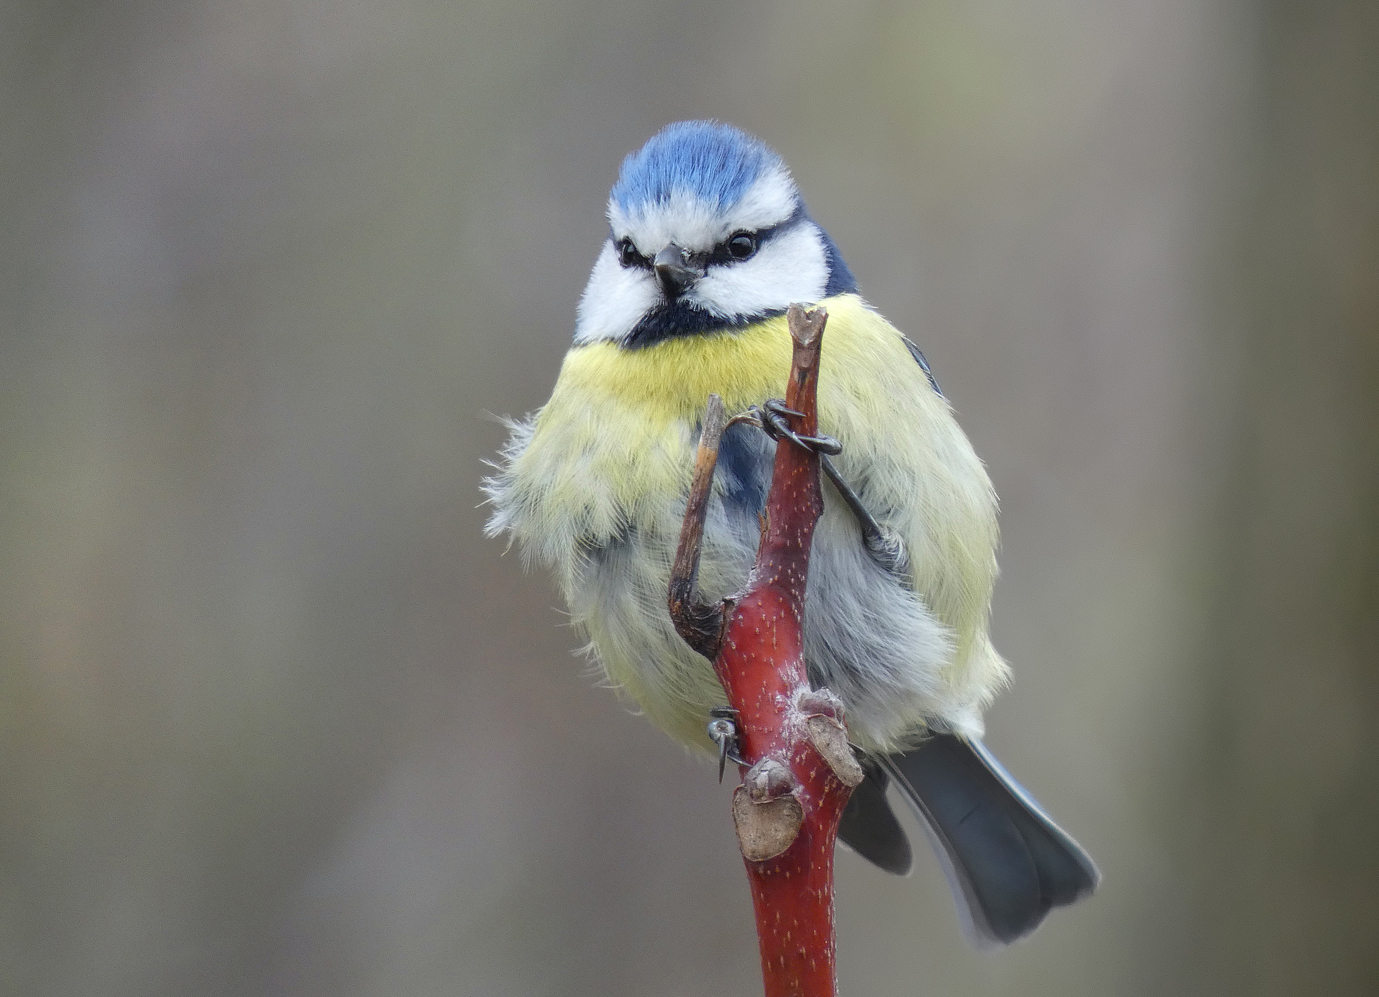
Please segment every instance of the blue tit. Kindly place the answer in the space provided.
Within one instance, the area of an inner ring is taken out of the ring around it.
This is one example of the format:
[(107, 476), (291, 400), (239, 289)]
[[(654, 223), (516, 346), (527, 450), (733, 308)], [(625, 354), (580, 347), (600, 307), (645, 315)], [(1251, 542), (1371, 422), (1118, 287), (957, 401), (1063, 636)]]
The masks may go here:
[[(667, 593), (706, 397), (716, 391), (731, 414), (784, 395), (792, 348), (784, 314), (791, 302), (823, 304), (828, 312), (818, 391), (820, 430), (842, 443), (825, 499), (813, 543), (805, 606), (805, 654), (811, 682), (840, 696), (868, 777), (853, 795), (839, 833), (847, 845), (886, 870), (904, 874), (912, 863), (909, 843), (886, 798), (887, 783), (896, 783), (934, 840), (971, 936), (981, 944), (1009, 943), (1035, 929), (1051, 908), (1088, 896), (1100, 878), (1092, 861), (982, 746), (983, 710), (1007, 681), (1008, 668), (988, 637), (988, 615), (997, 566), (997, 502), (990, 480), (918, 348), (866, 302), (833, 240), (811, 217), (782, 158), (758, 140), (724, 123), (695, 121), (671, 124), (626, 158), (608, 200), (609, 231), (579, 304), (573, 340), (548, 403), (516, 423), (485, 489), (493, 508), (488, 533), (513, 537), (527, 557), (552, 569), (576, 626), (609, 681), (670, 736), (696, 749), (712, 750), (705, 724), (726, 698), (710, 664), (678, 637), (667, 610)], [(754, 560), (775, 444), (756, 427), (737, 423), (723, 437), (703, 543), (699, 583), (704, 599), (718, 600), (741, 587)]]

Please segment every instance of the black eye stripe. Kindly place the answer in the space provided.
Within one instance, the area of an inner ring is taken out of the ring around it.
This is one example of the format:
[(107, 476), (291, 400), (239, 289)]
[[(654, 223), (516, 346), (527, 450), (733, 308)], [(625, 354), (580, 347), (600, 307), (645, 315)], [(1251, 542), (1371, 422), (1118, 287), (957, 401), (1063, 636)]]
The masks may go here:
[(626, 268), (632, 267), (651, 268), (651, 260), (640, 253), (630, 238), (615, 240), (614, 247), (621, 265)]
[[(726, 265), (745, 261), (753, 256), (772, 238), (785, 228), (787, 223), (758, 231), (736, 230), (722, 242), (717, 244), (705, 257), (705, 262), (711, 265)], [(752, 240), (750, 251), (742, 255), (735, 254), (732, 249), (732, 242), (742, 236), (746, 236)]]
[[(686, 263), (696, 266), (727, 265), (742, 262), (759, 252), (766, 244), (778, 235), (794, 228), (796, 224), (807, 217), (801, 205), (789, 218), (772, 226), (754, 231), (744, 229), (734, 230), (730, 235), (707, 252), (689, 253)], [(610, 234), (614, 249), (622, 266), (626, 268), (635, 267), (652, 269), (652, 259), (642, 254), (628, 236), (620, 237)], [(755, 238), (755, 247), (752, 254), (740, 258), (733, 255), (728, 248), (732, 238), (740, 234), (746, 234)]]
[[(794, 228), (806, 216), (801, 206), (790, 217), (774, 225), (754, 231), (748, 230), (735, 230), (723, 242), (716, 245), (710, 253), (706, 255), (706, 262), (710, 264), (730, 264), (744, 261), (759, 252), (766, 244), (777, 236)], [(752, 254), (742, 260), (732, 255), (727, 247), (734, 236), (746, 233), (755, 239), (755, 248)]]

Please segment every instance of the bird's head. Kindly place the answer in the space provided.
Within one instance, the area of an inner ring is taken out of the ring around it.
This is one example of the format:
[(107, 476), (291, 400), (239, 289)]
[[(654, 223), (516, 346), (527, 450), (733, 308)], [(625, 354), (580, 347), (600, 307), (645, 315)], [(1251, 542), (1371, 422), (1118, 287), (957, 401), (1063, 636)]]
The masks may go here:
[(670, 124), (624, 161), (607, 206), (611, 232), (600, 253), (579, 306), (575, 341), (582, 344), (608, 339), (633, 348), (673, 337), (737, 328), (784, 311), (793, 302), (811, 303), (827, 296), (855, 290), (854, 279), (828, 235), (810, 218), (784, 161), (766, 145), (731, 126), (706, 120)]

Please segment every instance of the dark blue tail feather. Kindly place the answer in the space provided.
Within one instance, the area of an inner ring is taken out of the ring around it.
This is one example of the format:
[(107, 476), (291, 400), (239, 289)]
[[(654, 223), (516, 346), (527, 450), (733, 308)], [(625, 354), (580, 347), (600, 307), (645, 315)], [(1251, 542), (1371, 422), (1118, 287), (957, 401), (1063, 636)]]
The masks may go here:
[(1070, 904), (1091, 894), (1101, 878), (1088, 854), (1046, 814), (979, 741), (949, 734), (933, 734), (914, 750), (886, 759), (885, 764), (932, 834), (948, 868), (951, 884), (978, 943), (1008, 944), (1034, 931), (1053, 907)]
[(886, 775), (895, 781), (920, 816), (943, 863), (970, 935), (979, 946), (1008, 944), (1031, 933), (1054, 907), (1073, 903), (1091, 894), (1099, 880), (1099, 872), (1087, 853), (1048, 816), (979, 741), (950, 734), (933, 734), (910, 752), (872, 761), (867, 780), (855, 791), (839, 831), (844, 841), (882, 868), (901, 874), (909, 869), (909, 846), (885, 799)]

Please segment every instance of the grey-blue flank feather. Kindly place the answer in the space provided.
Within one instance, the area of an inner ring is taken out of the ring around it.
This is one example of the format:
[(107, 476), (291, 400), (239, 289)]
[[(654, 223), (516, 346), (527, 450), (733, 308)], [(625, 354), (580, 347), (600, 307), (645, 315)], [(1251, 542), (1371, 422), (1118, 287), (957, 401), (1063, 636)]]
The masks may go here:
[(919, 347), (906, 337), (902, 336), (905, 346), (922, 370), (933, 390), (942, 397), (943, 393), (933, 373), (927, 360)]

